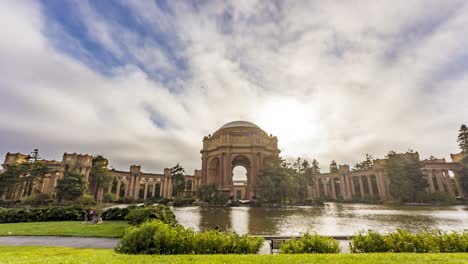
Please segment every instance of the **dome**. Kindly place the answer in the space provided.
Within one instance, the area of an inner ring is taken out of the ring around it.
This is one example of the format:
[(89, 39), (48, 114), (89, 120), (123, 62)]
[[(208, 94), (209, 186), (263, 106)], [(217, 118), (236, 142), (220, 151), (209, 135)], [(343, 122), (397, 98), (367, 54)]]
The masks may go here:
[(258, 126), (253, 123), (246, 121), (239, 121), (241, 120), (237, 121), (230, 122), (222, 126), (220, 129), (230, 128), (237, 127), (248, 127), (260, 129)]

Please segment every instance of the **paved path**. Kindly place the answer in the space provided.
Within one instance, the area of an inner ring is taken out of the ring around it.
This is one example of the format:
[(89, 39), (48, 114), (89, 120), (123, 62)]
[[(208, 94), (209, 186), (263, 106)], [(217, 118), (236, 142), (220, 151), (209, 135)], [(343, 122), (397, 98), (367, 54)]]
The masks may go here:
[[(117, 238), (110, 238), (88, 237), (72, 237), (50, 236), (0, 236), (0, 246), (59, 246), (77, 248), (109, 248), (111, 249), (115, 247), (120, 240)], [(270, 240), (265, 240), (260, 250), (259, 254), (270, 254)], [(342, 253), (349, 253), (349, 248), (348, 246), (349, 240), (339, 240)]]
[(78, 248), (114, 248), (117, 244), (119, 242), (119, 238), (110, 238), (88, 237), (71, 237), (49, 236), (0, 236), (0, 245), (7, 246), (58, 246)]

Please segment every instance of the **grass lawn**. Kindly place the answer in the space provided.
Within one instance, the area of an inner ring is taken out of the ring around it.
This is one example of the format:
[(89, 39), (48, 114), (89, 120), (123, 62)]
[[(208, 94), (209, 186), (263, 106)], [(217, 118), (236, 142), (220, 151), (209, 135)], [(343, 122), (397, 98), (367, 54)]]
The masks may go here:
[(339, 263), (426, 263), (468, 263), (468, 253), (449, 253), (429, 254), (407, 253), (385, 253), (363, 254), (321, 254), (314, 255), (312, 254), (296, 255), (187, 255), (160, 256), (154, 255), (125, 255), (117, 254), (108, 249), (76, 249), (60, 247), (10, 247), (4, 246), (0, 248), (0, 263), (103, 263), (107, 264), (114, 263), (231, 263), (235, 264), (244, 263)]
[(47, 235), (54, 236), (73, 236), (96, 237), (121, 237), (127, 225), (127, 223), (123, 221), (105, 221), (101, 224), (83, 224), (79, 221), (61, 221), (59, 222), (37, 222), (15, 223), (10, 223), (0, 224), (0, 236), (10, 236), (21, 235), (42, 236)]

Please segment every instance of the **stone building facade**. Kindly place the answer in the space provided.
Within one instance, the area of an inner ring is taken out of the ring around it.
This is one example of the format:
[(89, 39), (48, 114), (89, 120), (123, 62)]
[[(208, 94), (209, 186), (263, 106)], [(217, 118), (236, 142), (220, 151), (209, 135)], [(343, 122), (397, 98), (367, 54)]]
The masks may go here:
[[(109, 170), (110, 174), (113, 179), (113, 183), (107, 188), (97, 190), (97, 197), (100, 202), (102, 200), (104, 193), (111, 193), (115, 194), (117, 198), (128, 198), (136, 200), (146, 200), (153, 197), (167, 198), (172, 197), (171, 169), (166, 168), (162, 174), (141, 172), (141, 166), (131, 165), (129, 171)], [(68, 153), (64, 153), (62, 161), (48, 160), (42, 160), (36, 161), (47, 164), (49, 171), (44, 180), (39, 182), (35, 182), (33, 188), (36, 192), (45, 193), (51, 197), (55, 197), (57, 183), (58, 179), (62, 179), (66, 170), (76, 170), (83, 176), (88, 184), (88, 190), (91, 194), (96, 192), (95, 188), (90, 177), (92, 166), (93, 156), (85, 154)], [(193, 194), (200, 183), (201, 175), (200, 170), (195, 170), (194, 175), (185, 175), (186, 185), (186, 194)], [(16, 186), (7, 190), (3, 195), (2, 199), (11, 200), (20, 200), (25, 198), (25, 185), (21, 186)], [(7, 153), (3, 165), (3, 169), (7, 170), (9, 165), (28, 161), (28, 155), (17, 153)]]
[[(203, 138), (202, 161), (202, 184), (215, 184), (218, 190), (225, 192), (230, 196), (239, 199), (244, 199), (248, 200), (257, 197), (259, 191), (258, 184), (258, 176), (268, 159), (275, 155), (278, 156), (280, 152), (278, 148), (278, 141), (276, 137), (269, 135), (255, 124), (244, 121), (234, 121), (224, 125), (212, 135), (207, 136)], [(233, 169), (237, 166), (241, 166), (245, 168), (247, 172), (247, 181), (233, 181)]]
[[(193, 175), (185, 175), (187, 195), (194, 194), (199, 186), (203, 185), (214, 184), (218, 191), (224, 192), (234, 199), (243, 199), (248, 200), (257, 198), (259, 194), (258, 176), (271, 158), (280, 155), (277, 138), (268, 134), (256, 125), (245, 121), (235, 121), (226, 124), (211, 135), (204, 137), (201, 153), (202, 165), (202, 170), (195, 170)], [(315, 176), (314, 181), (305, 186), (307, 198), (326, 198), (336, 200), (350, 201), (356, 198), (373, 197), (383, 201), (391, 199), (389, 189), (390, 183), (385, 171), (386, 159), (376, 159), (370, 169), (366, 170), (352, 171), (348, 165), (340, 165), (338, 171), (333, 173), (323, 173)], [(108, 188), (96, 190), (93, 184), (89, 184), (88, 189), (91, 193), (97, 193), (98, 200), (102, 200), (104, 193), (113, 193), (118, 198), (127, 198), (135, 200), (145, 200), (155, 197), (167, 198), (172, 196), (171, 170), (167, 168), (161, 173), (147, 173), (141, 171), (141, 166), (131, 165), (129, 171), (109, 170), (114, 182)], [(428, 182), (427, 192), (432, 193), (437, 192), (446, 193), (452, 197), (468, 198), (468, 194), (464, 193), (460, 184), (461, 171), (463, 167), (460, 162), (464, 155), (460, 154), (451, 154), (452, 161), (448, 163), (445, 159), (425, 160), (421, 161), (423, 174)], [(40, 160), (36, 162), (46, 163), (51, 171), (43, 181), (34, 183), (34, 190), (55, 197), (57, 180), (62, 178), (66, 170), (71, 169), (79, 171), (88, 183), (93, 183), (90, 175), (94, 156), (83, 154), (72, 154), (64, 153), (62, 161), (46, 160)], [(17, 186), (7, 190), (1, 198), (9, 200), (19, 200), (24, 198), (26, 186)], [(9, 164), (27, 162), (28, 155), (17, 153), (7, 153), (2, 168), (7, 171)], [(239, 165), (246, 169), (246, 180), (233, 180), (233, 169)]]

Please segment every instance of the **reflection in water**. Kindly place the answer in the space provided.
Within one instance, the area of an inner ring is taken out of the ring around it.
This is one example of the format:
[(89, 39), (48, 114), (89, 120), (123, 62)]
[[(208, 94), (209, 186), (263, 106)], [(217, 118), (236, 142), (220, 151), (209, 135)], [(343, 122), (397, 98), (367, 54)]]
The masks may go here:
[(173, 208), (179, 222), (186, 227), (191, 227), (197, 230), (211, 230), (217, 225), (224, 229), (230, 229), (240, 233), (249, 233), (255, 235), (296, 235), (309, 231), (315, 231), (322, 235), (351, 235), (360, 230), (374, 229), (380, 232), (388, 232), (393, 231), (397, 228), (403, 228), (412, 231), (421, 231), (424, 227), (431, 228), (439, 228), (443, 230), (468, 230), (468, 206), (449, 206), (445, 207), (429, 206), (400, 206), (327, 203), (323, 206), (301, 206), (278, 208), (221, 207), (191, 207)]

